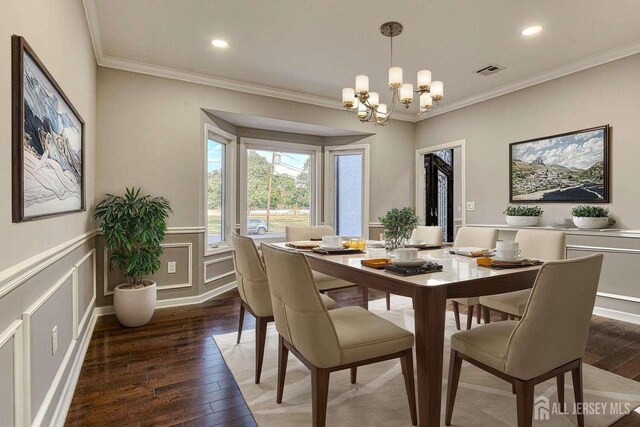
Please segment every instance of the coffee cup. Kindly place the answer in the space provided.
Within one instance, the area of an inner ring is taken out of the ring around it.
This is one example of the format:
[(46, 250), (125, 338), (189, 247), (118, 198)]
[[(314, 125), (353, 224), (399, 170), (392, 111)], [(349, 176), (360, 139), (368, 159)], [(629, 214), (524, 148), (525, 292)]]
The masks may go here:
[(342, 246), (342, 237), (340, 236), (322, 236), (322, 246), (329, 247), (337, 247)]
[(417, 259), (418, 251), (418, 249), (414, 248), (399, 248), (395, 250), (395, 255), (397, 260), (403, 262), (407, 261), (411, 261)]

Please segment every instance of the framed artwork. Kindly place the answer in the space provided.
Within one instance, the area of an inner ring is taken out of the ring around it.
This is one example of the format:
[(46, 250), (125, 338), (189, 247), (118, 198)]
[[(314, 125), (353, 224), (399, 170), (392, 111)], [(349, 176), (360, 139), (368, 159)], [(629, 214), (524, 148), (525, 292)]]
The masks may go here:
[(12, 212), (13, 222), (20, 222), (85, 210), (84, 177), (84, 122), (62, 90), (23, 37), (13, 35), (12, 40)]
[(577, 203), (609, 203), (609, 126), (605, 125), (597, 127), (510, 144), (510, 203), (542, 203), (546, 202)]

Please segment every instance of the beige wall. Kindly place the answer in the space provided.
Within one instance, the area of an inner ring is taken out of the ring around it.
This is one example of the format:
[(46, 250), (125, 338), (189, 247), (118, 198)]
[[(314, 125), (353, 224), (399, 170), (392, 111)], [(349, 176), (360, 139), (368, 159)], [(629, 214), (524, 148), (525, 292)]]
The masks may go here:
[[(611, 126), (611, 202), (609, 206), (620, 228), (640, 229), (640, 170), (638, 163), (640, 156), (640, 124), (639, 119), (640, 106), (640, 54), (574, 74), (468, 107), (422, 121), (416, 125), (416, 149), (466, 138), (466, 201), (475, 201), (475, 211), (467, 212), (467, 223), (504, 223), (502, 212), (508, 203), (508, 189), (509, 143), (607, 124)], [(557, 224), (569, 219), (570, 204), (547, 204), (541, 204), (545, 212), (544, 219), (547, 223)]]
[(371, 201), (370, 218), (374, 221), (390, 207), (413, 205), (413, 123), (396, 121), (384, 128), (361, 124), (353, 114), (343, 111), (242, 93), (201, 85), (104, 68), (98, 70), (98, 113), (100, 118), (97, 131), (97, 193), (99, 199), (105, 192), (122, 192), (125, 186), (142, 186), (145, 192), (165, 196), (171, 201), (175, 214), (169, 220), (169, 226), (203, 226), (203, 124), (206, 119), (200, 109), (204, 108), (302, 122), (377, 134), (360, 141), (371, 145)]
[(1, 1), (0, 26), (0, 121), (0, 157), (4, 165), (0, 168), (0, 204), (0, 234), (2, 241), (0, 248), (0, 272), (22, 261), (81, 234), (92, 228), (89, 212), (66, 215), (50, 219), (12, 224), (11, 212), (11, 34), (24, 36), (54, 77), (85, 121), (85, 177), (86, 205), (89, 210), (94, 200), (95, 184), (96, 65), (92, 46), (81, 1), (63, 1), (35, 0), (15, 1)]

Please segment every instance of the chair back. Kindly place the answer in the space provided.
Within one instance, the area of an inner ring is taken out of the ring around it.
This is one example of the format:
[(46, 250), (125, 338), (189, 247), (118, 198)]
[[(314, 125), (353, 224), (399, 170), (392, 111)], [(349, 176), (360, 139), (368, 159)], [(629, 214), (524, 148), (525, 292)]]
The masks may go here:
[(413, 231), (411, 236), (411, 240), (420, 240), (426, 244), (441, 245), (443, 241), (442, 237), (443, 235), (442, 227), (438, 226), (417, 226)]
[(561, 231), (543, 230), (518, 230), (514, 241), (518, 242), (522, 257), (549, 261), (554, 260), (560, 260), (565, 259), (565, 248), (566, 238), (565, 233)]
[(332, 226), (326, 225), (321, 225), (317, 226), (285, 226), (285, 241), (289, 242), (296, 241), (321, 240), (323, 236), (334, 236), (336, 234)]
[(600, 275), (603, 258), (601, 253), (581, 258), (547, 262), (540, 268), (523, 315), (509, 338), (505, 367), (506, 373), (524, 380), (530, 379), (582, 357), (584, 353)]
[(310, 362), (317, 367), (330, 367), (338, 365), (341, 359), (337, 336), (332, 322), (325, 306), (322, 301), (308, 262), (303, 254), (263, 243), (263, 254), (269, 279), (274, 318), (277, 331), (285, 340), (291, 344)]
[(267, 317), (273, 315), (270, 293), (269, 292), (269, 284), (265, 269), (253, 239), (235, 234), (232, 234), (232, 244), (234, 248), (233, 257), (234, 262), (237, 286), (241, 299), (248, 305), (256, 316)]
[(458, 231), (454, 243), (454, 247), (476, 247), (486, 249), (490, 249), (495, 248), (498, 236), (498, 230), (493, 228), (469, 227), (461, 227)]

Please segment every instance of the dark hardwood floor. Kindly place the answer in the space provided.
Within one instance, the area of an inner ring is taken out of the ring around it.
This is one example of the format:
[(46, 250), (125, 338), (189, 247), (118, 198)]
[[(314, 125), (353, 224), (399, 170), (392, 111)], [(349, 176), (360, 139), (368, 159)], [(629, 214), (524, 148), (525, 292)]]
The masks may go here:
[[(212, 335), (237, 331), (239, 296), (235, 291), (203, 304), (157, 310), (150, 324), (140, 328), (132, 329), (121, 327), (114, 316), (105, 316), (98, 319), (85, 359), (70, 410), (66, 421), (66, 425), (85, 426), (254, 426), (255, 422), (243, 398), (212, 337)], [(640, 326), (593, 316), (584, 362), (640, 382)], [(328, 293), (341, 306), (362, 304), (360, 293), (352, 288)], [(618, 427), (640, 426), (640, 414), (632, 413), (614, 425)], [(253, 317), (246, 316), (245, 329), (254, 329)], [(382, 293), (370, 291), (370, 299), (385, 298)]]

